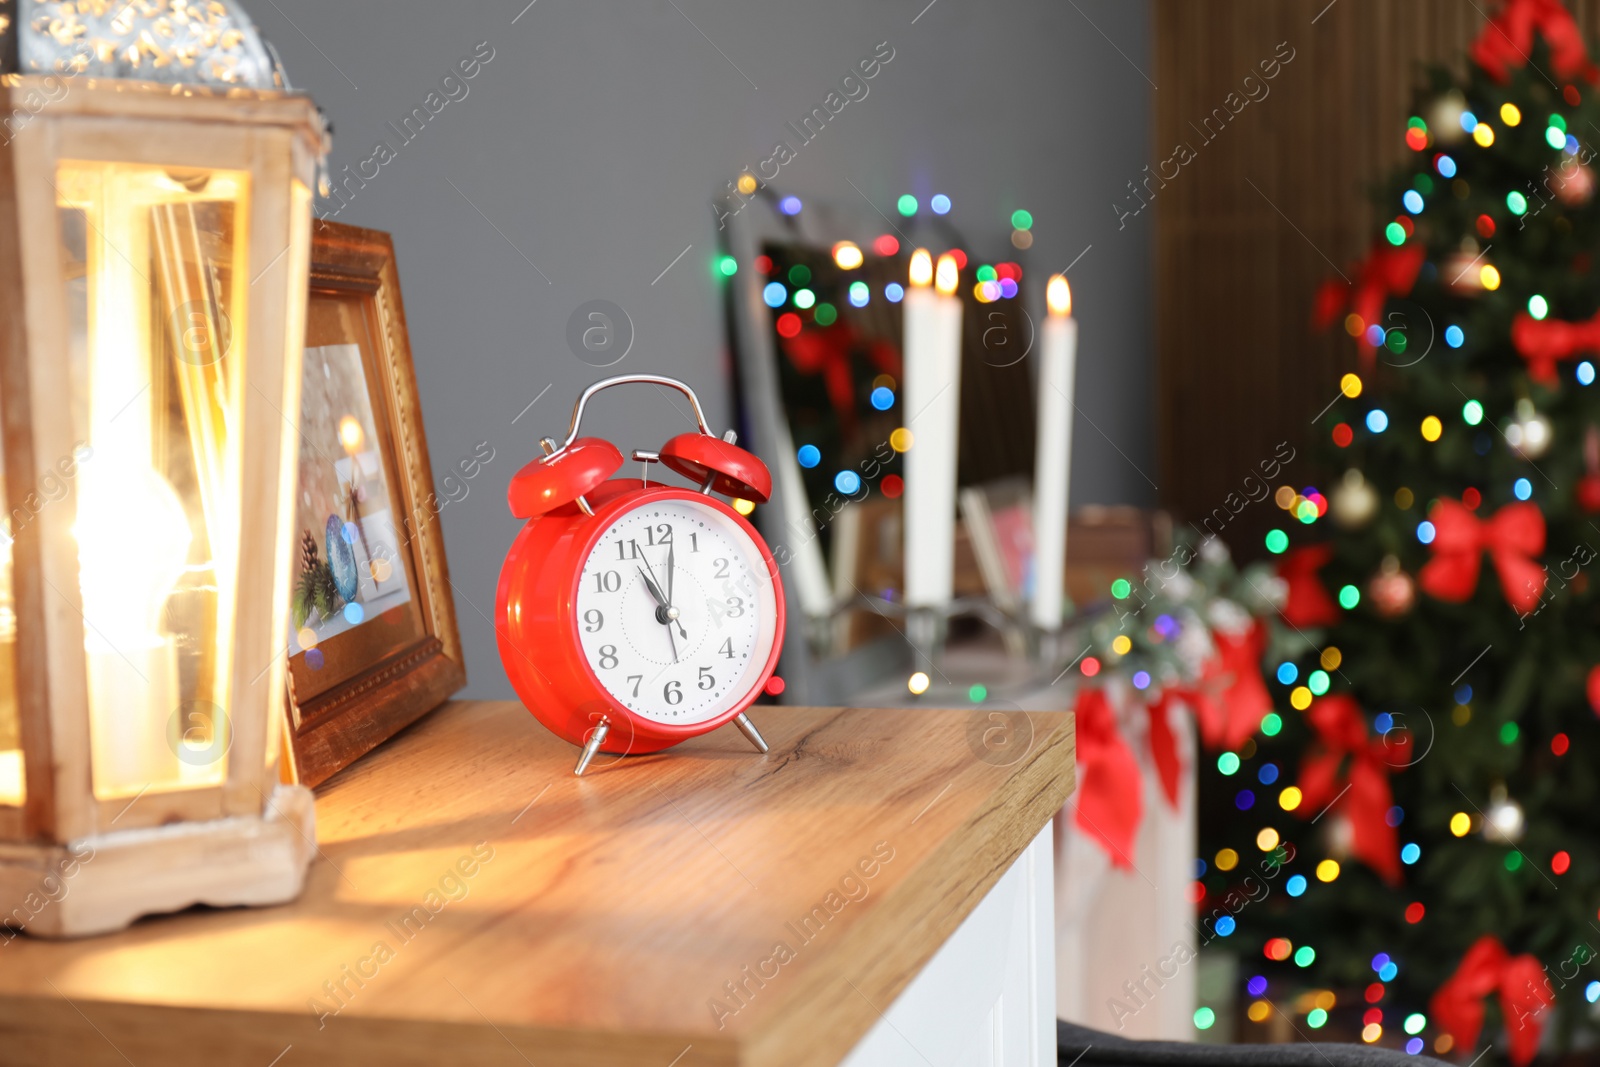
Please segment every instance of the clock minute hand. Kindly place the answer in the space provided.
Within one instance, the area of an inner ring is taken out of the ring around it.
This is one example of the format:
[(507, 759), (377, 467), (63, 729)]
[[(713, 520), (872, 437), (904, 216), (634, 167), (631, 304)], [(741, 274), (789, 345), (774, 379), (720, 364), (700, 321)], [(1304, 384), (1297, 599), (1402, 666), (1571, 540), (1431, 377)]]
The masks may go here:
[(666, 589), (668, 604), (672, 602), (674, 582), (675, 560), (675, 542), (669, 540), (668, 544), (669, 548), (666, 561)]

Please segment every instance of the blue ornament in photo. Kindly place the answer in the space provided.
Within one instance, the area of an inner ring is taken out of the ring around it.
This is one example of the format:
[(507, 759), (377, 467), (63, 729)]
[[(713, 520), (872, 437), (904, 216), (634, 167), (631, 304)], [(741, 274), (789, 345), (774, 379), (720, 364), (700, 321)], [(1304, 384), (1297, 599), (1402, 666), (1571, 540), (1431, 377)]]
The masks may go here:
[(327, 520), (325, 534), (325, 548), (329, 566), (334, 583), (341, 597), (347, 601), (354, 601), (358, 590), (358, 573), (356, 559), (351, 545), (344, 535), (344, 522), (336, 515), (330, 515)]

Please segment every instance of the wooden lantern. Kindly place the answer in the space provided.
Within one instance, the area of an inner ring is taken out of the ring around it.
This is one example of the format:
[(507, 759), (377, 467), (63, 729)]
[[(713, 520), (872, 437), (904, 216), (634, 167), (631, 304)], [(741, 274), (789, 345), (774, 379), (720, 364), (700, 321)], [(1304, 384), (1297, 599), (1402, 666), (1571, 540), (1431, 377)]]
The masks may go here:
[(7, 517), (0, 546), (0, 924), (47, 936), (87, 935), (191, 904), (268, 904), (296, 896), (315, 845), (312, 796), (304, 787), (279, 783), (292, 518), (313, 183), (324, 143), (322, 120), (308, 98), (289, 93), (250, 23), (231, 3), (107, 5), (103, 17), (76, 13), (78, 5), (31, 0), (0, 41), (0, 460)]

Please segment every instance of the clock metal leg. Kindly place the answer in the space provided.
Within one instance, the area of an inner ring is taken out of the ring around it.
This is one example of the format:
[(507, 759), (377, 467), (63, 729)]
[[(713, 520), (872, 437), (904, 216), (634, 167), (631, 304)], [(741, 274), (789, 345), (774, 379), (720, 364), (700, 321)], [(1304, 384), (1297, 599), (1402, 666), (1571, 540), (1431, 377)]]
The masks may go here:
[(609, 722), (603, 719), (594, 730), (585, 744), (574, 771), (574, 776), (582, 776), (594, 756), (599, 750), (609, 731)]
[(768, 745), (753, 722), (742, 712), (733, 720), (739, 729), (758, 751), (764, 754), (770, 750)]

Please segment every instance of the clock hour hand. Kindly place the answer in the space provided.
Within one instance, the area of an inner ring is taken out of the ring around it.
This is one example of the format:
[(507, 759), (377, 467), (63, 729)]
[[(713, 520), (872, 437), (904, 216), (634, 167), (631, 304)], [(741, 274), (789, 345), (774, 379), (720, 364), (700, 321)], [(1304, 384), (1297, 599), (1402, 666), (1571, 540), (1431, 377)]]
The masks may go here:
[[(647, 573), (641, 566), (638, 571), (651, 596), (657, 603), (659, 608), (664, 609), (668, 603), (666, 598), (651, 574)], [(662, 612), (658, 611), (658, 615)]]
[(673, 657), (674, 664), (679, 659), (676, 647), (676, 640), (673, 635), (671, 624), (671, 617), (675, 614), (675, 610), (668, 607), (661, 591), (651, 575), (647, 574), (643, 568), (638, 568), (640, 575), (652, 597), (657, 601), (658, 606), (655, 613), (656, 620), (666, 626)]
[(641, 552), (639, 557), (644, 560), (644, 567), (650, 569), (647, 576), (642, 568), (640, 573), (658, 606), (656, 613), (657, 620), (668, 627), (670, 632), (672, 625), (676, 624), (680, 635), (687, 639), (687, 634), (678, 618), (678, 610), (672, 606), (670, 597), (663, 593), (659, 582), (655, 580), (653, 568)]

